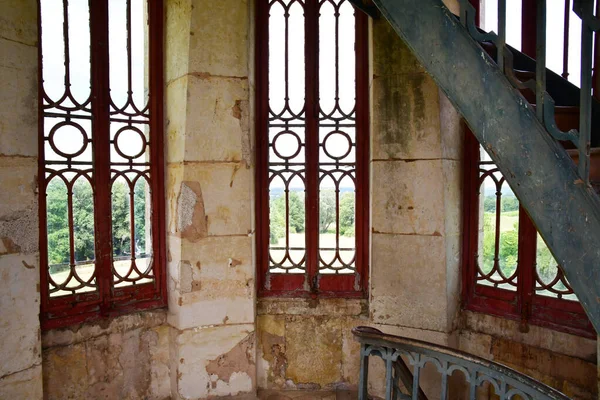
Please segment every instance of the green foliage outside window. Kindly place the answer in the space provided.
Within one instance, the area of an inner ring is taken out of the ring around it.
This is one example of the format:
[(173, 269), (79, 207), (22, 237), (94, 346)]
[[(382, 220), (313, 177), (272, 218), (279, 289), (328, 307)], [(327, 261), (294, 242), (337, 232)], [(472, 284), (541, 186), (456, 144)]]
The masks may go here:
[[(285, 194), (282, 193), (270, 199), (270, 244), (277, 244), (281, 238), (285, 237), (285, 225), (286, 212), (285, 201)], [(319, 233), (324, 234), (335, 234), (336, 209), (335, 204), (335, 192), (332, 190), (321, 190), (320, 194), (319, 209)], [(344, 236), (354, 237), (355, 207), (355, 199), (354, 192), (345, 192), (340, 194), (340, 208), (339, 212), (340, 220), (340, 234)], [(289, 203), (290, 233), (303, 233), (305, 230), (305, 208), (303, 192), (298, 192), (290, 191), (288, 195), (289, 197)]]
[[(48, 184), (46, 192), (47, 196), (48, 258), (51, 273), (59, 272), (69, 268), (70, 244), (69, 240), (67, 188), (61, 180), (55, 179)], [(78, 263), (88, 261), (92, 262), (95, 258), (93, 201), (92, 190), (91, 186), (87, 180), (79, 178), (73, 186), (73, 214), (75, 259)], [(112, 187), (113, 253), (115, 257), (131, 255), (131, 248), (129, 206), (129, 189), (124, 182), (117, 180)], [(141, 180), (135, 187), (134, 196), (136, 249), (145, 249), (146, 196), (145, 187)]]
[[(511, 276), (515, 271), (518, 261), (518, 230), (519, 206), (518, 199), (514, 196), (505, 196), (502, 197), (501, 207), (498, 263), (505, 276)], [(495, 246), (496, 236), (496, 197), (492, 195), (484, 197), (483, 230), (482, 257), (480, 259), (482, 273), (487, 274), (492, 270), (494, 263)], [(544, 242), (539, 237), (537, 248), (536, 260), (538, 273), (543, 280), (547, 281), (555, 276), (557, 263)]]

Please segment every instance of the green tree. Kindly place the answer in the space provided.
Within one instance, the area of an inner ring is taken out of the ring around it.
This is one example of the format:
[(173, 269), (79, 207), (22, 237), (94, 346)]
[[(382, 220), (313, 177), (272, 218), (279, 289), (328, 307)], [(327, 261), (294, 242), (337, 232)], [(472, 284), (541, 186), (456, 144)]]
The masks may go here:
[(355, 210), (355, 197), (354, 192), (346, 192), (341, 195), (340, 202), (340, 208), (339, 212), (340, 216), (340, 234), (346, 236), (354, 236)]
[(146, 199), (146, 181), (142, 178), (140, 178), (135, 185), (134, 196), (134, 208), (135, 230), (135, 236), (136, 248), (142, 253), (146, 253), (146, 212), (148, 205)]
[(129, 188), (127, 184), (121, 180), (117, 179), (113, 184), (111, 194), (112, 222), (112, 232), (113, 254), (116, 257), (123, 257), (131, 254), (131, 232), (130, 223), (129, 200)]
[[(285, 194), (270, 199), (270, 243), (277, 244), (279, 240), (285, 236), (286, 224), (286, 199)], [(301, 233), (305, 231), (305, 208), (304, 201), (298, 192), (288, 192), (289, 206), (289, 225), (290, 233)]]
[(517, 211), (519, 208), (519, 202), (517, 198), (513, 195), (507, 195), (502, 197), (501, 211), (504, 212)]
[(496, 208), (496, 196), (485, 196), (484, 201), (484, 210), (486, 213), (495, 212)]
[(500, 235), (500, 248), (499, 261), (500, 267), (505, 275), (509, 276), (513, 274), (516, 268), (518, 256), (518, 231), (515, 229), (503, 232)]
[(335, 193), (334, 190), (321, 190), (319, 198), (319, 218), (320, 222), (319, 227), (319, 233), (325, 233), (331, 228), (331, 224), (335, 223), (336, 215)]
[(79, 178), (73, 186), (73, 220), (75, 243), (75, 260), (80, 261), (95, 260), (94, 243), (94, 227), (93, 192), (90, 183), (84, 178)]
[(47, 224), (48, 246), (48, 261), (50, 265), (69, 263), (69, 247), (68, 212), (68, 202), (67, 189), (62, 180), (58, 179), (53, 179), (48, 185), (46, 191)]

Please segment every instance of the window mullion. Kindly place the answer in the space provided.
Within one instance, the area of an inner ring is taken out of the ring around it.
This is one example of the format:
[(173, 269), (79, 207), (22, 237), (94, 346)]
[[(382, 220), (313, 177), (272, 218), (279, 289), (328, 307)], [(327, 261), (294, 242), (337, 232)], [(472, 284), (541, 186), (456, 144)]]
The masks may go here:
[(318, 258), (319, 247), (318, 243), (319, 233), (319, 184), (318, 180), (319, 168), (318, 109), (319, 111), (318, 80), (319, 76), (318, 69), (318, 42), (319, 38), (318, 19), (318, 0), (306, 0), (305, 11), (305, 30), (306, 34), (305, 45), (305, 66), (306, 70), (305, 89), (306, 135), (306, 239), (307, 273), (312, 293), (317, 291)]
[(517, 299), (520, 312), (522, 330), (527, 330), (528, 323), (531, 317), (532, 305), (532, 300), (535, 290), (535, 276), (534, 276), (536, 265), (536, 229), (522, 206), (519, 206), (519, 231), (518, 254), (518, 264), (517, 268), (518, 280)]
[(109, 75), (108, 2), (104, 0), (90, 0), (91, 46), (91, 70), (92, 112), (93, 116), (92, 127), (94, 135), (94, 187), (95, 219), (96, 259), (96, 270), (98, 286), (102, 300), (101, 312), (106, 313), (110, 307), (112, 282), (111, 259), (112, 250), (111, 229), (110, 143), (109, 122)]

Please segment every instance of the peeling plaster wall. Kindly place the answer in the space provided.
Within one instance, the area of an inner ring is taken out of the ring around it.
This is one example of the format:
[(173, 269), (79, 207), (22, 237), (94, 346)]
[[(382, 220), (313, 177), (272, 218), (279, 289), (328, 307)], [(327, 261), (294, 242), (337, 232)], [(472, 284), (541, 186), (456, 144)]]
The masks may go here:
[(40, 302), (39, 293), (38, 211), (37, 192), (37, 133), (38, 129), (37, 108), (37, 0), (26, 0), (20, 1), (0, 0), (0, 79), (2, 86), (0, 93), (0, 181), (0, 358), (0, 399), (42, 399), (41, 357), (39, 311)]
[[(464, 312), (461, 318), (461, 328), (459, 334), (459, 349), (484, 358), (493, 360), (522, 372), (564, 393), (574, 399), (598, 399), (597, 346), (596, 341), (536, 326), (530, 326), (527, 333), (520, 332), (518, 322), (492, 316), (470, 312)], [(482, 395), (487, 395), (483, 390)]]
[(316, 300), (300, 299), (260, 299), (258, 306), (257, 329), (258, 334), (257, 353), (258, 364), (257, 369), (258, 384), (260, 388), (276, 390), (337, 390), (354, 389), (358, 382), (358, 345), (354, 342), (350, 330), (355, 326), (368, 324), (368, 308), (365, 300), (329, 299)]
[(255, 282), (253, 258), (253, 218), (252, 193), (253, 169), (250, 108), (252, 95), (250, 73), (252, 37), (251, 24), (253, 2), (245, 0), (168, 0), (166, 21), (167, 87), (166, 133), (167, 137), (167, 196), (169, 303), (168, 323), (172, 327), (169, 340), (171, 393), (172, 399), (192, 399), (254, 393), (256, 388), (255, 343)]
[(126, 315), (113, 319), (45, 332), (42, 338), (43, 356), (44, 398), (48, 400), (57, 399), (138, 399), (161, 400), (170, 398), (169, 349), (170, 328), (166, 323), (166, 312), (162, 310)]

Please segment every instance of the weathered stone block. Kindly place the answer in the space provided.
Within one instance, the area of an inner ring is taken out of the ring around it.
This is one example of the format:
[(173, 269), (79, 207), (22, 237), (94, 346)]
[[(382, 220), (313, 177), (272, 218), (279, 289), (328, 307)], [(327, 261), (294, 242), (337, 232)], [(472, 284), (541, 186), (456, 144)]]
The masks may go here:
[(462, 176), (463, 174), (461, 162), (452, 160), (442, 160), (443, 191), (444, 213), (444, 231), (445, 235), (460, 235), (462, 232), (462, 216), (463, 218), (462, 197), (463, 193), (462, 186)]
[(0, 345), (0, 357), (2, 361), (0, 365), (0, 377), (30, 368), (33, 364), (40, 364), (41, 360), (39, 312), (40, 305), (39, 292), (39, 278), (38, 259), (37, 255), (11, 254), (0, 256), (0, 332), (4, 332)]
[(44, 351), (43, 371), (44, 377), (44, 392), (48, 399), (64, 399), (81, 397), (87, 388), (88, 384), (87, 364), (85, 344), (70, 345), (72, 346), (54, 348)]
[(247, 0), (222, 0), (215, 2), (208, 0), (196, 0), (193, 7), (190, 33), (189, 68), (191, 73), (207, 73), (212, 75), (229, 76), (248, 76), (248, 39), (250, 18), (249, 13), (249, 5)]
[(436, 159), (442, 157), (441, 146), (439, 104), (439, 99), (437, 87), (431, 78), (423, 73), (411, 73), (380, 76), (375, 77), (373, 81), (373, 103), (374, 113), (372, 125), (372, 156), (374, 160), (395, 159), (404, 159), (408, 160), (423, 159)]
[(196, 243), (183, 242), (182, 254), (185, 259), (181, 261), (179, 268), (179, 276), (176, 288), (179, 297), (170, 306), (169, 322), (179, 329), (184, 329), (208, 325), (250, 323), (254, 320), (255, 307), (254, 300), (254, 270), (252, 262), (252, 239), (247, 236), (224, 236), (205, 238)]
[(281, 315), (259, 315), (257, 318), (257, 334), (258, 338), (257, 353), (257, 377), (258, 387), (263, 388), (269, 388), (273, 387), (282, 388), (285, 386), (285, 381), (287, 365), (286, 349), (285, 344), (285, 316)]
[(266, 297), (258, 300), (258, 315), (300, 315), (351, 316), (358, 317), (362, 315), (366, 317), (368, 312), (368, 301), (364, 299), (332, 298), (311, 299), (295, 298), (286, 298)]
[(372, 162), (373, 180), (373, 187), (377, 188), (372, 195), (372, 226), (374, 231), (384, 233), (421, 234), (428, 235), (441, 236), (445, 233), (444, 226), (445, 217), (444, 210), (444, 199), (441, 194), (444, 183), (441, 160), (421, 160), (412, 162), (399, 161), (389, 162)]
[[(187, 182), (198, 182), (202, 195), (208, 233), (209, 236), (236, 235), (247, 235), (251, 230), (251, 205), (250, 198), (252, 174), (250, 170), (245, 168), (241, 163), (220, 163), (216, 164), (194, 163), (184, 164), (169, 164), (167, 170), (168, 175), (167, 184), (168, 205), (171, 209), (169, 224), (169, 232), (177, 234), (177, 226), (187, 226), (190, 222), (186, 220), (181, 222), (173, 219), (179, 216), (176, 210), (177, 199), (181, 189), (182, 179)], [(197, 194), (196, 199), (201, 198)]]
[(405, 43), (394, 30), (390, 24), (385, 18), (373, 20), (372, 29), (373, 33), (373, 75), (378, 76), (401, 74), (425, 73), (425, 71), (411, 51)]
[(186, 141), (186, 122), (188, 102), (188, 83), (189, 77), (186, 75), (170, 82), (167, 86), (165, 92), (165, 102), (166, 106), (165, 113), (165, 140), (167, 144), (165, 157), (168, 163), (176, 163), (183, 162), (184, 158)]
[[(184, 156), (186, 161), (243, 161), (246, 168), (250, 168), (251, 162), (250, 136), (248, 79), (244, 78), (218, 78), (207, 76), (190, 76), (187, 110), (187, 121), (185, 135), (185, 151)], [(204, 54), (204, 51), (198, 51), (197, 54)]]
[[(116, 318), (108, 324), (85, 324), (72, 329), (56, 330), (44, 333), (44, 344), (55, 346), (45, 348), (43, 355), (45, 394), (48, 399), (82, 398), (91, 399), (163, 399), (168, 397), (170, 392), (168, 363), (169, 359), (169, 331), (167, 326), (159, 324), (164, 321), (164, 313), (154, 311), (150, 312), (128, 315)], [(64, 334), (70, 331), (72, 335)]]
[(592, 363), (596, 361), (597, 341), (579, 336), (572, 335), (562, 332), (533, 325), (529, 325), (529, 332), (525, 333), (520, 330), (519, 322), (489, 315), (467, 311), (463, 311), (464, 325), (464, 330), (482, 333), (531, 346), (548, 350), (560, 354), (585, 360)]
[(556, 387), (562, 382), (568, 382), (575, 386), (586, 389), (589, 391), (595, 391), (597, 387), (597, 369), (595, 364), (574, 358), (554, 353), (550, 350), (546, 350), (499, 338), (493, 340), (491, 350), (491, 355), (494, 360), (503, 364), (514, 366), (519, 370), (535, 378), (544, 380), (546, 383)]
[(193, 9), (192, 0), (167, 0), (165, 7), (166, 18), (165, 31), (165, 78), (168, 83), (187, 74), (189, 69), (190, 32), (192, 9)]
[(372, 269), (371, 282), (372, 292), (371, 313), (373, 322), (378, 323), (432, 330), (444, 332), (448, 330), (450, 322), (447, 318), (446, 275), (443, 263), (445, 256), (445, 238), (437, 236), (395, 235), (372, 234)]
[[(0, 7), (2, 11), (0, 15), (0, 37), (4, 38), (8, 40), (30, 46), (36, 46), (38, 38), (37, 33), (38, 26), (37, 21), (38, 20), (37, 3), (35, 0), (22, 0), (18, 1), (8, 0), (0, 0)], [(2, 53), (4, 57), (7, 53)]]
[[(0, 211), (0, 222), (8, 216), (15, 219), (23, 215), (13, 215), (17, 213), (23, 214), (28, 210), (32, 215), (30, 217), (36, 220), (35, 225), (37, 225), (37, 178), (38, 166), (37, 159), (33, 158), (12, 157), (0, 156), (0, 186), (2, 189), (0, 192), (0, 204), (2, 204)], [(37, 226), (34, 235), (37, 235)], [(37, 238), (35, 242), (37, 246)]]
[(174, 327), (178, 329), (188, 329), (196, 327), (215, 325), (252, 323), (254, 319), (254, 303), (252, 299), (247, 297), (225, 297), (213, 299), (203, 299), (194, 292), (179, 297), (176, 304), (170, 306), (170, 314), (167, 321)]
[(462, 117), (445, 95), (440, 89), (439, 91), (441, 142), (442, 158), (453, 160), (462, 160), (464, 136), (462, 121)]
[(42, 376), (42, 369), (41, 365), (36, 365), (26, 370), (22, 371), (0, 378), (0, 399), (21, 400), (41, 400), (46, 397), (43, 396)]
[(286, 374), (286, 378), (291, 380), (296, 385), (318, 385), (317, 388), (322, 388), (341, 381), (342, 347), (342, 322), (339, 318), (320, 316), (303, 317), (299, 316), (288, 316), (286, 320), (286, 355), (288, 363)]
[(0, 38), (0, 52), (3, 56), (0, 65), (0, 80), (3, 84), (3, 89), (0, 93), (0, 103), (4, 105), (0, 109), (0, 155), (38, 156), (37, 140), (38, 136), (38, 118), (37, 107), (38, 97), (37, 77), (38, 53), (36, 47)]
[(204, 298), (209, 299), (233, 296), (240, 297), (251, 297), (254, 289), (254, 275), (255, 271), (252, 262), (252, 239), (248, 236), (228, 236), (224, 237), (208, 237), (196, 243), (183, 242), (183, 253), (186, 259), (190, 260), (192, 274), (191, 290), (200, 294)]
[(254, 324), (224, 326), (182, 331), (171, 330), (171, 351), (172, 359), (171, 372), (173, 380), (172, 399), (192, 399), (205, 398), (211, 396), (222, 396), (235, 395), (255, 390), (255, 375)]
[(158, 399), (165, 399), (169, 398), (171, 389), (169, 372), (170, 357), (169, 344), (170, 328), (166, 325), (163, 325), (144, 332), (142, 336), (142, 341), (146, 343), (150, 353), (150, 384), (149, 391), (151, 398)]

